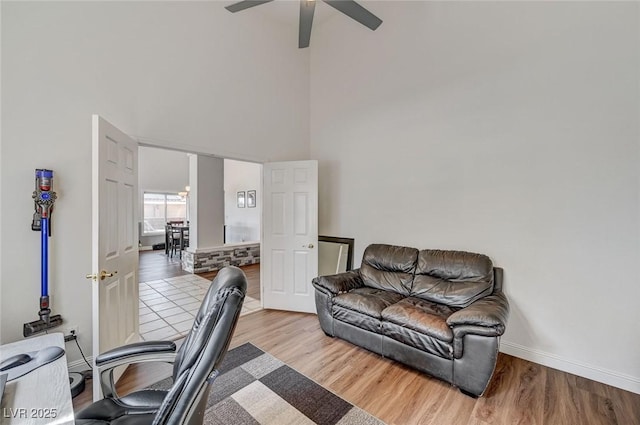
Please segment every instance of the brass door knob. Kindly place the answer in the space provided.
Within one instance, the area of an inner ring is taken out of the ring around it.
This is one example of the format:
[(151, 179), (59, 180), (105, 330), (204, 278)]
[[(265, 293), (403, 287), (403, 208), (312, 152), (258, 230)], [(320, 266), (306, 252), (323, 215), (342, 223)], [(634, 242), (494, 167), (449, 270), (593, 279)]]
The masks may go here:
[(116, 272), (118, 271), (110, 272), (105, 271), (107, 270), (102, 270), (99, 275), (93, 274), (89, 274), (85, 275), (86, 279), (90, 279), (96, 281), (99, 276), (100, 280), (104, 280), (107, 277), (111, 277), (118, 273)]
[(116, 272), (118, 271), (111, 272), (111, 273), (104, 270), (102, 270), (100, 274), (100, 280), (104, 280), (107, 277), (111, 277), (118, 273)]

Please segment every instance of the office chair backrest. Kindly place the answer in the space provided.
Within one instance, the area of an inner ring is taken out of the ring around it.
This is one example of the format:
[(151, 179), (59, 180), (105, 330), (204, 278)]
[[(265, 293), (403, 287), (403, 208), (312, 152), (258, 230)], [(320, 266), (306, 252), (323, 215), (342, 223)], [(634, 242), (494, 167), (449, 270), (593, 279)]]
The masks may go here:
[(227, 350), (238, 319), (246, 292), (247, 282), (244, 274), (238, 267), (227, 267), (220, 270), (210, 287), (197, 314), (191, 331), (178, 351), (174, 365), (174, 384), (165, 399), (153, 422), (154, 425), (183, 425), (202, 424), (209, 389), (210, 377), (214, 378)]

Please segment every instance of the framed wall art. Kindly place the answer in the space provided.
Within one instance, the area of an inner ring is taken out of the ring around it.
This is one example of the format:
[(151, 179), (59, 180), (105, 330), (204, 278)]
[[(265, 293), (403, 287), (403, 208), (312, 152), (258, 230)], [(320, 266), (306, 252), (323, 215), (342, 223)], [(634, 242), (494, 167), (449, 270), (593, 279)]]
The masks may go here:
[(256, 190), (249, 190), (251, 191), (247, 191), (247, 196), (246, 203), (248, 208), (255, 208), (256, 206)]
[(245, 196), (245, 191), (238, 191), (237, 194), (237, 207), (240, 208), (245, 208), (246, 199)]

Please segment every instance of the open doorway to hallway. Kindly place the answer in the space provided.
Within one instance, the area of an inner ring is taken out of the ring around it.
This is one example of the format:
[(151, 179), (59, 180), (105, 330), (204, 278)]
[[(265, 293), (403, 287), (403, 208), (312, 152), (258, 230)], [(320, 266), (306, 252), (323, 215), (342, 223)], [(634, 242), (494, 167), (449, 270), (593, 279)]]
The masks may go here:
[[(249, 265), (259, 260), (262, 202), (261, 187), (262, 165), (253, 163), (148, 146), (139, 146), (139, 160), (140, 236), (139, 267), (139, 333), (144, 340), (175, 339), (182, 337), (190, 330), (194, 317), (211, 282), (218, 270), (226, 265)], [(246, 314), (261, 308), (260, 292), (260, 265), (242, 266), (249, 280), (249, 287), (242, 314)], [(167, 231), (169, 223), (178, 223), (186, 238), (180, 233), (180, 244), (168, 243), (174, 239), (174, 234)]]
[[(216, 275), (217, 271), (195, 274), (188, 273), (182, 270), (179, 263), (179, 259), (165, 255), (163, 251), (141, 251), (139, 261), (139, 276), (140, 335), (143, 340), (174, 340), (186, 336), (192, 326), (195, 315), (211, 282)], [(260, 292), (260, 263), (241, 267), (247, 276), (248, 284), (247, 295), (244, 302), (241, 315), (248, 314), (261, 309)]]

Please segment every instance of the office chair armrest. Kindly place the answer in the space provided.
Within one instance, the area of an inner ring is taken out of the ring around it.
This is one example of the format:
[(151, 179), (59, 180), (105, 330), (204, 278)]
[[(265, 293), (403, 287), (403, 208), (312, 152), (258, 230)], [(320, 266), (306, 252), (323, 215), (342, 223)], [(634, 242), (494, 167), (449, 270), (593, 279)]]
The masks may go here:
[(95, 362), (97, 366), (101, 368), (114, 361), (119, 361), (125, 359), (134, 358), (141, 355), (156, 354), (175, 353), (176, 349), (176, 344), (172, 341), (144, 341), (125, 345), (105, 352), (97, 356)]
[(135, 363), (154, 362), (162, 362), (173, 363), (176, 356), (176, 346), (174, 342), (170, 341), (145, 341), (121, 346), (101, 354), (96, 358), (95, 363), (100, 375), (100, 383), (104, 397), (117, 397), (113, 377), (113, 371), (116, 367)]

